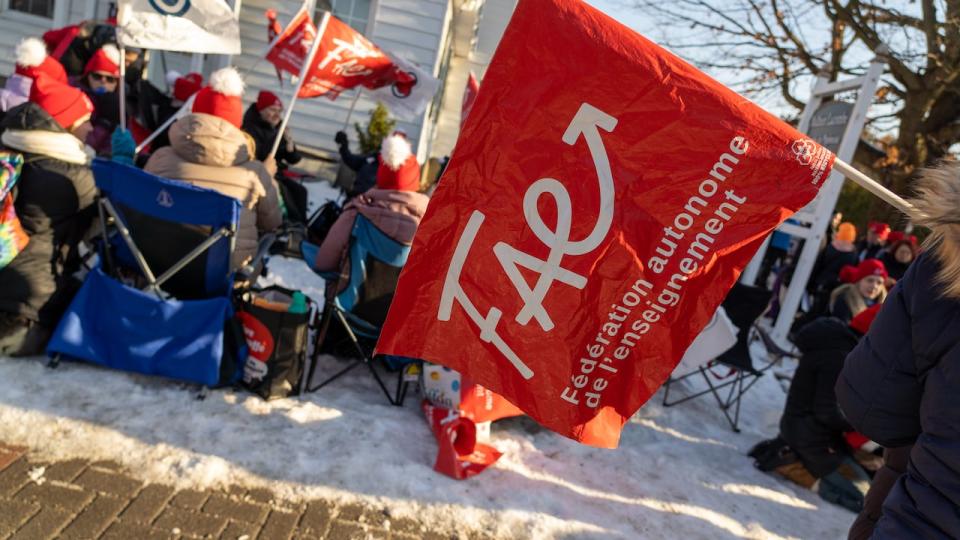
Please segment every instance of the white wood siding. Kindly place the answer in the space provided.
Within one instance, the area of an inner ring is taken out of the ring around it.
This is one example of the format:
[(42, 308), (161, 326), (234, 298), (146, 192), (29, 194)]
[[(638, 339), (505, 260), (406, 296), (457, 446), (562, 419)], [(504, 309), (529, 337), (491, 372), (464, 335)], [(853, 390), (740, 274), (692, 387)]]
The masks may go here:
[(479, 13), (462, 10), (455, 24), (457, 51), (465, 54), (459, 54), (452, 59), (450, 69), (447, 76), (447, 89), (442, 102), (442, 108), (436, 124), (436, 132), (431, 149), (431, 157), (441, 157), (452, 153), (460, 130), (462, 106), (462, 100), (469, 74), (471, 70), (481, 82), (487, 67), (513, 13), (517, 0), (485, 0)]
[(15, 56), (14, 49), (21, 39), (32, 36), (38, 37), (51, 28), (53, 23), (52, 19), (46, 19), (11, 10), (0, 11), (0, 52), (0, 72), (6, 77), (13, 73), (15, 66)]

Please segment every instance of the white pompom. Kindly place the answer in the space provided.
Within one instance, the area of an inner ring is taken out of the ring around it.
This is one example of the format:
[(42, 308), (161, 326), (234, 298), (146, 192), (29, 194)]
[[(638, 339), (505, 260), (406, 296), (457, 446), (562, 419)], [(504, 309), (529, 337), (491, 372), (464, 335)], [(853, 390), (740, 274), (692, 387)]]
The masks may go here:
[(43, 41), (34, 37), (24, 39), (16, 46), (15, 51), (16, 63), (21, 66), (26, 67), (36, 67), (42, 64), (47, 56), (47, 52), (46, 47)]
[(211, 89), (218, 93), (229, 96), (242, 96), (244, 89), (244, 82), (240, 75), (234, 67), (227, 67), (216, 71), (211, 75), (209, 85)]
[(412, 148), (410, 143), (404, 136), (397, 134), (393, 134), (383, 139), (380, 155), (384, 163), (392, 170), (398, 170), (403, 164), (412, 154)]
[(175, 70), (170, 70), (166, 73), (165, 78), (166, 84), (171, 87), (175, 85), (177, 79), (182, 77), (181, 73)]
[(119, 67), (121, 60), (119, 49), (115, 45), (111, 44), (107, 44), (100, 49), (105, 53), (107, 57), (111, 62)]

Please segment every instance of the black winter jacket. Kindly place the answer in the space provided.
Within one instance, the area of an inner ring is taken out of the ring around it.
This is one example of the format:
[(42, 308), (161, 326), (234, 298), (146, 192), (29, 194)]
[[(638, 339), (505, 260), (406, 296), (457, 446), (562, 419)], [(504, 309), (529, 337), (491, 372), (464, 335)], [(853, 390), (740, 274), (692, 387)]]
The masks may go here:
[[(73, 296), (70, 275), (79, 269), (80, 262), (77, 248), (94, 215), (95, 184), (89, 165), (74, 164), (19, 149), (13, 149), (23, 154), (25, 161), (16, 189), (15, 209), (19, 219), (30, 240), (25, 249), (6, 267), (0, 270), (0, 312), (19, 316), (49, 327), (54, 327)], [(0, 126), (0, 131), (13, 130), (65, 132), (45, 111), (35, 104), (28, 102), (10, 111)]]
[(349, 149), (349, 145), (345, 144), (339, 146), (339, 152), (343, 163), (357, 174), (356, 175), (353, 186), (347, 195), (351, 198), (364, 193), (376, 185), (376, 178), (379, 165), (377, 152), (365, 155), (361, 154), (353, 154)]
[[(263, 120), (256, 108), (255, 104), (251, 104), (244, 115), (242, 129), (254, 139), (256, 147), (255, 151), (256, 159), (262, 162), (267, 158), (274, 143), (279, 129)], [(286, 150), (286, 137), (279, 146), (275, 156), (277, 163), (278, 170), (283, 170), (289, 165), (298, 163), (302, 157), (295, 147), (291, 153)]]
[(892, 489), (883, 506), (883, 516), (877, 524), (873, 538), (960, 538), (960, 164), (954, 164), (926, 173), (918, 185), (923, 196), (914, 203), (926, 218), (917, 222), (933, 230), (926, 251), (910, 267), (889, 296), (869, 332), (847, 359), (836, 388), (839, 402), (848, 419), (857, 430), (884, 446), (893, 447), (915, 444), (911, 452), (907, 470)]
[(781, 436), (797, 452), (807, 469), (818, 478), (830, 473), (839, 466), (846, 452), (842, 432), (853, 430), (840, 411), (834, 389), (846, 356), (857, 345), (858, 337), (846, 324), (836, 318), (824, 317), (815, 320), (804, 327), (797, 333), (794, 342), (803, 354), (792, 380), (780, 426)]

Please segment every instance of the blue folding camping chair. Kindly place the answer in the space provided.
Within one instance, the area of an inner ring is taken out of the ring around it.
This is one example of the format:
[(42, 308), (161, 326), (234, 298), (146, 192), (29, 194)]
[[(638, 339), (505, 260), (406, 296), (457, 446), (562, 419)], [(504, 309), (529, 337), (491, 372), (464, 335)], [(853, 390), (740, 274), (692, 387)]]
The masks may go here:
[(117, 369), (166, 377), (209, 386), (238, 380), (240, 361), (224, 362), (224, 358), (243, 359), (246, 355), (242, 332), (237, 332), (233, 322), (234, 274), (230, 267), (240, 213), (240, 203), (233, 198), (182, 182), (167, 180), (135, 168), (98, 159), (92, 165), (99, 194), (98, 202), (102, 232), (98, 251), (99, 263), (91, 270), (54, 333), (46, 351), (55, 361), (61, 357), (85, 361)]
[[(347, 256), (349, 260), (349, 274), (343, 275), (339, 272), (319, 272), (327, 282), (325, 307), (314, 342), (313, 353), (308, 360), (303, 390), (311, 392), (330, 384), (361, 364), (365, 364), (390, 403), (397, 406), (402, 405), (410, 384), (417, 380), (419, 360), (395, 356), (373, 357), (373, 351), (395, 291), (401, 270), (409, 255), (411, 247), (390, 238), (365, 217), (358, 214), (352, 229)], [(352, 356), (347, 366), (325, 379), (318, 382), (317, 358), (322, 344), (329, 337), (332, 325), (337, 325), (344, 335)], [(385, 366), (398, 372), (396, 387), (393, 393), (388, 389), (374, 364), (381, 359)], [(316, 259), (317, 246), (304, 242), (301, 248), (305, 262)]]

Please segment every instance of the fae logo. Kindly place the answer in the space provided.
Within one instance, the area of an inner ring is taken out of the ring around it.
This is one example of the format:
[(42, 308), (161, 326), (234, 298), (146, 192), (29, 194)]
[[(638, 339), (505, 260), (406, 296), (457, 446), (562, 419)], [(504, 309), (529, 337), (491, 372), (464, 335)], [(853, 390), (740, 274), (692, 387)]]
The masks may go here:
[(791, 149), (794, 154), (795, 158), (801, 165), (808, 166), (812, 163), (816, 150), (816, 144), (809, 139), (797, 139), (792, 144)]
[(190, 8), (191, 4), (190, 0), (148, 0), (149, 3), (159, 14), (177, 17), (183, 16)]
[[(587, 237), (573, 242), (570, 237), (573, 215), (571, 196), (562, 182), (553, 178), (542, 178), (532, 183), (524, 194), (523, 205), (524, 217), (530, 230), (549, 250), (546, 261), (499, 241), (492, 249), (506, 276), (523, 302), (523, 306), (514, 317), (514, 322), (524, 326), (534, 321), (547, 333), (556, 326), (543, 304), (548, 291), (557, 282), (581, 290), (587, 285), (587, 277), (562, 267), (564, 257), (585, 255), (599, 247), (611, 228), (614, 210), (614, 184), (608, 157), (600, 131), (613, 132), (619, 120), (587, 103), (582, 103), (561, 138), (566, 145), (574, 146), (582, 137), (591, 155), (597, 175), (600, 207), (593, 229)], [(437, 318), (441, 321), (449, 321), (455, 304), (459, 304), (480, 330), (479, 339), (495, 346), (524, 379), (530, 380), (535, 374), (509, 345), (497, 330), (504, 313), (500, 308), (492, 306), (484, 316), (460, 284), (460, 275), (485, 216), (480, 210), (474, 210), (457, 244), (445, 279)], [(551, 197), (557, 210), (557, 220), (553, 229), (545, 222), (538, 209), (538, 200), (543, 196)], [(532, 290), (520, 271), (520, 267), (540, 274)]]
[(174, 205), (174, 201), (170, 193), (164, 189), (161, 189), (158, 193), (156, 200), (157, 204), (165, 208), (170, 208)]

